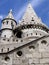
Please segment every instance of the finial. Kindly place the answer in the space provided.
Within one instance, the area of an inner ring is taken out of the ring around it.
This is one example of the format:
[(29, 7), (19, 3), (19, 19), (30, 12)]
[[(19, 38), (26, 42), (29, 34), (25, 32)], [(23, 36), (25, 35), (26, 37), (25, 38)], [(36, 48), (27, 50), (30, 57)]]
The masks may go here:
[(12, 9), (10, 9), (10, 12), (12, 12)]

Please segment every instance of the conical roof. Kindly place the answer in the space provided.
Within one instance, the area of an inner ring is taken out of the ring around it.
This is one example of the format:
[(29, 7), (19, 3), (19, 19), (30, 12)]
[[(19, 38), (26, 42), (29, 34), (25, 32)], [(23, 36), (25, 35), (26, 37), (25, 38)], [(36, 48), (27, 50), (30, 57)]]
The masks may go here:
[(41, 18), (38, 17), (35, 12), (34, 9), (33, 9), (31, 4), (29, 3), (26, 10), (22, 19), (20, 23), (18, 23), (22, 25), (25, 24), (39, 24), (47, 27), (48, 28), (44, 23), (43, 24)]
[(28, 19), (29, 21), (34, 17), (35, 18), (36, 17), (37, 19), (37, 16), (34, 11), (30, 3), (27, 7), (26, 11), (23, 17), (23, 19), (27, 21)]
[(14, 19), (14, 17), (12, 13), (12, 8), (9, 12), (7, 17), (5, 18), (9, 18)]
[[(39, 19), (36, 14), (30, 3), (29, 3), (27, 7), (26, 12), (25, 12), (23, 17), (21, 21), (27, 23), (32, 23), (30, 22), (34, 23), (34, 22), (38, 23), (39, 21)], [(41, 22), (41, 21), (40, 20), (40, 22)]]

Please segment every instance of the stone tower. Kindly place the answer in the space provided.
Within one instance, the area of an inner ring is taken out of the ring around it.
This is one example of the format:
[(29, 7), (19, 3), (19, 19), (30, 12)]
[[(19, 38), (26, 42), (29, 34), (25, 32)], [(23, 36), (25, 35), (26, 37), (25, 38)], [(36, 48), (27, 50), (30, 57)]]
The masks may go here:
[(36, 39), (40, 37), (48, 34), (48, 27), (44, 24), (43, 24), (41, 20), (36, 14), (34, 10), (31, 5), (32, 4), (28, 4), (26, 11), (24, 14), (24, 15), (20, 23), (19, 24), (18, 28), (22, 28), (21, 29), (23, 33), (23, 35), (21, 35), (25, 38), (34, 39)]
[(15, 29), (17, 24), (12, 14), (12, 10), (11, 9), (7, 17), (2, 20), (2, 24), (1, 31), (2, 29), (1, 37), (9, 38), (14, 35), (13, 34), (12, 30)]
[(31, 5), (32, 4), (28, 4), (28, 5), (23, 17), (22, 18), (20, 23), (18, 25), (16, 22), (12, 14), (12, 10), (11, 9), (8, 15), (5, 19), (2, 20), (2, 26), (0, 32), (1, 32), (0, 37), (0, 65), (49, 65), (49, 29), (43, 22), (42, 24), (42, 20), (38, 17), (34, 11), (34, 10)]

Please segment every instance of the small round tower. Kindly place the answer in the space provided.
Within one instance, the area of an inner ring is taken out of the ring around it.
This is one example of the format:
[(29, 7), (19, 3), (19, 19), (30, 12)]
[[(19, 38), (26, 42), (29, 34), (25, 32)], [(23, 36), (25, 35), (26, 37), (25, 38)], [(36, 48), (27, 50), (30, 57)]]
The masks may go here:
[(12, 12), (12, 8), (9, 12), (7, 17), (2, 20), (1, 33), (1, 37), (11, 38), (9, 37), (13, 36), (13, 31), (16, 27), (17, 23), (14, 18)]

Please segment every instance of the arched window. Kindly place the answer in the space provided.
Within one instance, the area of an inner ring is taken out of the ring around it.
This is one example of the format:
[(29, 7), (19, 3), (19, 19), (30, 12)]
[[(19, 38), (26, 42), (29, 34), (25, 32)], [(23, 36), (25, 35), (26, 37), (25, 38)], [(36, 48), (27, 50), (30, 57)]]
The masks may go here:
[(28, 28), (30, 28), (29, 24), (27, 27)]
[(7, 39), (2, 39), (5, 41)]
[(7, 55), (5, 58), (5, 61), (9, 61), (10, 59)]
[(29, 46), (29, 49), (35, 49), (35, 46)]
[(31, 34), (32, 36), (32, 33)]
[(13, 21), (11, 21), (12, 30), (14, 28)]
[(48, 42), (46, 40), (42, 40), (41, 42), (42, 44), (46, 44)]
[(7, 48), (7, 51), (9, 51), (9, 48)]
[(8, 25), (8, 21), (6, 21), (7, 23)]
[(37, 36), (37, 33), (36, 34)]
[(31, 21), (34, 21), (33, 16)]
[(15, 41), (18, 42), (18, 40)]
[(9, 42), (9, 38), (7, 41)]
[(3, 36), (6, 38), (6, 35)]
[(27, 35), (28, 37), (28, 34)]
[(4, 21), (3, 24), (5, 23)]
[(20, 41), (23, 42), (23, 40)]
[(22, 51), (18, 51), (17, 54), (18, 56), (22, 56)]
[(22, 38), (22, 31), (20, 30), (18, 30), (16, 35), (18, 39), (19, 38)]

